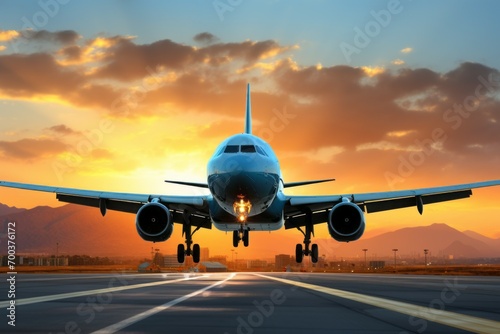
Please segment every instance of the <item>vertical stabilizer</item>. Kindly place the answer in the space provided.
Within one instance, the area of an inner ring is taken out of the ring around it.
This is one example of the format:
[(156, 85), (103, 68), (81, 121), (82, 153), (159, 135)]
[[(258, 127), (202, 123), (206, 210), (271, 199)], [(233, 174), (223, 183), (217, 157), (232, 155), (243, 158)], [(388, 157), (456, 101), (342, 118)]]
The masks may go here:
[(252, 128), (251, 109), (250, 89), (250, 85), (248, 82), (247, 87), (246, 106), (246, 112), (245, 129), (245, 133), (248, 134), (252, 134)]

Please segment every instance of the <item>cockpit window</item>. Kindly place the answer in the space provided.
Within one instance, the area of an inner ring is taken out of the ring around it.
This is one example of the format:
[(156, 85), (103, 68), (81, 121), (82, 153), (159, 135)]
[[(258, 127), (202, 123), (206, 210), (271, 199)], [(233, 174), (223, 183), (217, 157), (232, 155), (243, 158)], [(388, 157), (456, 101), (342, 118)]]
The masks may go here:
[(241, 148), (241, 152), (244, 153), (255, 153), (256, 151), (256, 149), (254, 145), (242, 145)]
[(264, 156), (268, 156), (267, 155), (263, 149), (259, 146), (256, 146), (256, 149), (258, 153)]
[(237, 145), (227, 145), (224, 151), (224, 153), (235, 153), (239, 152), (239, 146)]

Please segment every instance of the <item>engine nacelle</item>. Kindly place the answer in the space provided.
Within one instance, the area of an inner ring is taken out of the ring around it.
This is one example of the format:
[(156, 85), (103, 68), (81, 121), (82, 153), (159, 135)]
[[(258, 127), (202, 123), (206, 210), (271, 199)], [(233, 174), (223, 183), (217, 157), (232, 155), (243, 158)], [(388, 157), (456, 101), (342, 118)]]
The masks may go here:
[(359, 239), (364, 232), (365, 226), (364, 214), (356, 204), (345, 201), (334, 206), (329, 213), (328, 227), (330, 235), (337, 241), (346, 242), (353, 241)]
[(151, 202), (141, 207), (137, 213), (136, 220), (136, 226), (138, 234), (146, 241), (158, 242), (167, 240), (172, 235), (173, 229), (173, 223), (171, 214), (168, 208), (162, 204), (157, 202)]

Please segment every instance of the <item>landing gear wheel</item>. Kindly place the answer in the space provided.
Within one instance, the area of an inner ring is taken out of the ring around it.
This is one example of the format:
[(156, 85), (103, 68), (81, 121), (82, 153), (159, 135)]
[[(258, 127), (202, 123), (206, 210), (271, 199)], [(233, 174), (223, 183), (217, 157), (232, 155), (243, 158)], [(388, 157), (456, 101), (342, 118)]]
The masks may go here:
[(200, 248), (199, 244), (194, 244), (193, 247), (192, 252), (193, 262), (195, 263), (199, 263), (200, 259)]
[(247, 247), (249, 246), (249, 230), (244, 230), (243, 232), (243, 236), (242, 238), (244, 246)]
[(238, 247), (238, 246), (240, 239), (239, 232), (240, 231), (237, 230), (233, 231), (233, 247)]
[(183, 215), (183, 221), (184, 219), (182, 230), (182, 235), (186, 238), (185, 242), (186, 246), (179, 243), (177, 253), (177, 258), (179, 263), (184, 263), (185, 256), (193, 256), (193, 262), (198, 263), (200, 258), (200, 246), (197, 244), (193, 244), (192, 236), (201, 228), (201, 225), (196, 227), (195, 231), (191, 231), (192, 227), (191, 222), (191, 214), (188, 210), (184, 210)]
[(298, 244), (297, 243), (295, 252), (296, 262), (298, 263), (302, 263), (303, 257), (303, 249), (302, 244)]
[(313, 263), (317, 263), (318, 261), (318, 259), (319, 249), (317, 244), (313, 244), (311, 250), (311, 260)]
[(177, 248), (177, 257), (178, 263), (184, 263), (185, 255), (185, 249), (184, 244), (179, 244)]

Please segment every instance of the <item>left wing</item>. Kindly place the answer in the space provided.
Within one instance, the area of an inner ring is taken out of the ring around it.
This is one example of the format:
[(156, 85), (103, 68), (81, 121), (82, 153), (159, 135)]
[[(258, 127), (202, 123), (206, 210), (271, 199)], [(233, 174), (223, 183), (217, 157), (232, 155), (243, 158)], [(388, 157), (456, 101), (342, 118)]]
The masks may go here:
[(285, 224), (286, 228), (290, 228), (303, 226), (305, 214), (312, 213), (313, 224), (327, 222), (329, 210), (344, 199), (356, 204), (364, 211), (368, 213), (383, 211), (415, 206), (421, 215), (423, 212), (423, 205), (428, 204), (465, 198), (472, 196), (472, 189), (477, 188), (500, 185), (500, 180), (489, 181), (466, 184), (410, 190), (384, 192), (353, 194), (321, 196), (287, 196), (287, 201), (285, 207)]
[(105, 216), (107, 209), (131, 213), (136, 213), (145, 204), (150, 202), (154, 199), (158, 199), (163, 204), (173, 211), (174, 217), (174, 222), (182, 223), (182, 215), (186, 210), (192, 214), (191, 219), (192, 225), (207, 228), (211, 228), (208, 205), (211, 200), (211, 195), (197, 196), (174, 196), (162, 195), (109, 192), (68, 188), (0, 181), (0, 186), (36, 191), (56, 193), (56, 197), (59, 201), (76, 204), (95, 207), (99, 208), (102, 215)]

